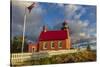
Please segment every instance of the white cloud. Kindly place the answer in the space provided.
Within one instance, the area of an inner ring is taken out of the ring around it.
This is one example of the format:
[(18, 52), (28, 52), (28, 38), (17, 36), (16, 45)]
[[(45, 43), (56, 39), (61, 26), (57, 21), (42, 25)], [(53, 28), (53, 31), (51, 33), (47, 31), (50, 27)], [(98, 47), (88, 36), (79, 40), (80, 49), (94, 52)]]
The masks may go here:
[(86, 11), (86, 9), (81, 7), (81, 9), (79, 13), (74, 15), (74, 19), (80, 19), (80, 18)]
[(92, 28), (91, 27), (90, 32), (96, 32), (96, 28)]
[(80, 9), (80, 6), (78, 6), (70, 4), (70, 5), (65, 6), (67, 12), (72, 13), (73, 13), (77, 10)]
[(66, 5), (65, 8), (65, 14), (67, 17), (69, 19), (75, 15), (76, 15), (76, 11), (82, 8), (81, 6), (76, 6), (78, 5), (69, 4), (71, 5)]
[[(25, 7), (23, 6), (28, 6), (32, 4), (32, 2), (25, 2), (27, 1), (23, 2), (25, 1), (19, 1), (15, 0), (13, 1), (12, 2), (12, 31), (13, 35), (22, 35), (23, 25), (24, 17)], [(32, 10), (30, 14), (29, 13), (27, 9), (27, 13), (26, 26), (26, 34), (31, 37), (36, 37), (34, 38), (38, 37), (39, 33), (37, 32), (40, 32), (39, 27), (42, 26), (42, 22), (41, 24), (42, 19), (42, 15), (44, 10), (43, 10), (39, 4), (40, 3), (36, 3), (36, 5)]]
[(72, 19), (74, 20), (69, 20), (68, 22), (71, 32), (72, 32), (71, 37), (73, 42), (77, 42), (75, 41), (82, 39), (87, 39), (96, 38), (95, 34), (97, 33), (91, 35), (91, 33), (94, 33), (96, 29), (94, 28), (90, 28), (89, 26), (89, 22), (90, 24), (89, 20), (83, 20), (85, 21), (80, 20), (76, 20)]
[(76, 20), (72, 19), (74, 20), (69, 20), (68, 25), (69, 23), (69, 26), (71, 29), (73, 33), (78, 33), (82, 31), (88, 27), (89, 23), (89, 20), (88, 23), (86, 19), (85, 21), (80, 20)]
[(62, 8), (63, 6), (64, 8), (64, 4), (62, 3), (57, 3), (58, 6)]
[(84, 37), (87, 35), (83, 32), (82, 32), (78, 34), (80, 35), (78, 36)]
[(24, 1), (12, 0), (12, 4), (14, 5), (18, 5), (16, 6), (23, 8), (21, 7), (26, 7), (30, 6), (33, 2), (29, 1)]
[(78, 20), (77, 24), (78, 24), (82, 27), (87, 27), (89, 23), (89, 20), (83, 20), (85, 21), (79, 20)]
[[(80, 18), (86, 11), (87, 10), (80, 5), (68, 4), (70, 5), (65, 5), (65, 15), (67, 19), (71, 19), (73, 16), (73, 19), (80, 19)], [(78, 13), (76, 12), (79, 11)]]

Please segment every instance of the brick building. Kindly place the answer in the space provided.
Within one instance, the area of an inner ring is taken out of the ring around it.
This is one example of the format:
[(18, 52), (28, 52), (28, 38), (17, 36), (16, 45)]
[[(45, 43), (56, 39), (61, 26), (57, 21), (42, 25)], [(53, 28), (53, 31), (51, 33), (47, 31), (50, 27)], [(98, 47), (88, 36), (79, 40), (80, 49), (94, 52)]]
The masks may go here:
[(65, 20), (62, 24), (62, 26), (61, 30), (52, 30), (52, 31), (47, 29), (47, 27), (45, 26), (43, 26), (43, 29), (40, 34), (38, 44), (37, 45), (33, 45), (34, 48), (35, 47), (34, 49), (33, 47), (32, 49), (32, 45), (28, 45), (31, 46), (29, 48), (29, 52), (31, 52), (35, 50), (36, 51), (47, 51), (51, 50), (49, 51), (54, 50), (63, 50), (70, 49), (71, 48), (71, 44), (69, 30), (68, 24), (66, 22)]

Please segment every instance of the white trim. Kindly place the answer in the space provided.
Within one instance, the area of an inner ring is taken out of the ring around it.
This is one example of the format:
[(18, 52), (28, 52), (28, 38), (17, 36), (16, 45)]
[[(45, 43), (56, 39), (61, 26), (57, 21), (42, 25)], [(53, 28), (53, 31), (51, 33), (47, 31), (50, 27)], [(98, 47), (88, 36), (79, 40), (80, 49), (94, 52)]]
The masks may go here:
[[(53, 50), (55, 46), (54, 44), (54, 41), (52, 41), (50, 42), (50, 46)], [(54, 45), (54, 47), (51, 46)]]
[[(58, 48), (62, 48), (62, 41), (58, 41)], [(60, 43), (61, 43), (61, 44), (60, 45)]]

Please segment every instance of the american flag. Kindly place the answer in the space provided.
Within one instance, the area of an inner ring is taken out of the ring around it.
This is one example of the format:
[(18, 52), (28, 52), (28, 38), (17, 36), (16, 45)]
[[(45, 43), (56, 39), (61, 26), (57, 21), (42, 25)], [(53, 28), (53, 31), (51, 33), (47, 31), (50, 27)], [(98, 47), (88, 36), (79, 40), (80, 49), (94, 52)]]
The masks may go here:
[(26, 8), (29, 10), (29, 14), (34, 6), (35, 8), (35, 4), (36, 4), (34, 1), (29, 7)]

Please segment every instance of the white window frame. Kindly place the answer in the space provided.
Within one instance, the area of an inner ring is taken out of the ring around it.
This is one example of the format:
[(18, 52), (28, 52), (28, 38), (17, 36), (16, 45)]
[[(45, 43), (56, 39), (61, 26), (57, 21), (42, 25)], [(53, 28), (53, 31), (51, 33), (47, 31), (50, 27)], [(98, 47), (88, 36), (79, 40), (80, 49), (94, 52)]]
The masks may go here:
[[(62, 41), (58, 41), (58, 48), (62, 48)], [(61, 46), (60, 47), (60, 45), (61, 45)]]
[(55, 47), (54, 42), (55, 41), (51, 41), (50, 45), (52, 49), (55, 48), (51, 46), (54, 45)]
[[(47, 49), (47, 42), (43, 42), (43, 49)], [(46, 46), (46, 47), (45, 48), (45, 46)]]

